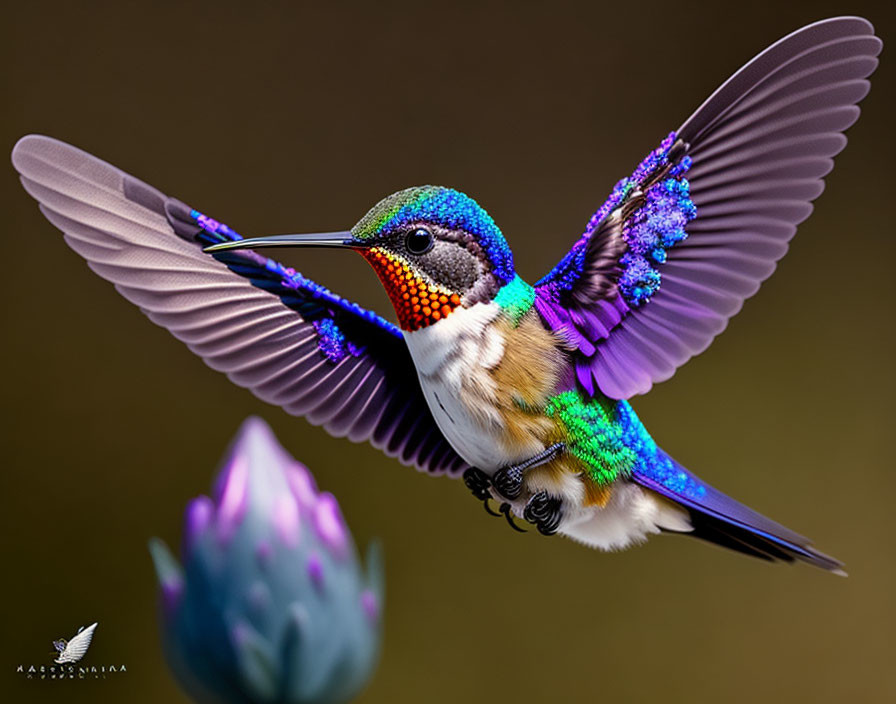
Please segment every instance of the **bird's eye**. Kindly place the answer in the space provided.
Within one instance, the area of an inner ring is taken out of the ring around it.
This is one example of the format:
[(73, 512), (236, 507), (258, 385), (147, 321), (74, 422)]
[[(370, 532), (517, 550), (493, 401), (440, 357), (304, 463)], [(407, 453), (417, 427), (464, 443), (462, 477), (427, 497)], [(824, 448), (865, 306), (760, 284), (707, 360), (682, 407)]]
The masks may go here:
[(412, 254), (419, 255), (429, 251), (433, 245), (433, 235), (426, 229), (422, 228), (418, 228), (408, 233), (405, 242), (407, 250)]

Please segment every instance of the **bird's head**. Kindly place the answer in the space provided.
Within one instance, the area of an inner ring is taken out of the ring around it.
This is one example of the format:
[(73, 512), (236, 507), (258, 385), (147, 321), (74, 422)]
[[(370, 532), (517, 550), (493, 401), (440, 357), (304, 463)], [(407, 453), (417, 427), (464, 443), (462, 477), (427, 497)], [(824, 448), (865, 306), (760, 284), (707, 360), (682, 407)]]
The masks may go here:
[(351, 230), (352, 238), (361, 244), (359, 250), (376, 271), (394, 306), (402, 327), (410, 331), (425, 327), (449, 315), (455, 308), (491, 300), (500, 287), (514, 277), (512, 254), (503, 236), (488, 213), (471, 198), (460, 192), (445, 187), (421, 186), (400, 191), (380, 201)]
[(512, 254), (502, 234), (488, 213), (471, 198), (453, 189), (434, 186), (418, 186), (397, 192), (380, 201), (349, 231), (309, 235), (282, 235), (229, 242), (207, 248), (211, 252), (224, 249), (288, 246), (346, 247), (358, 251), (374, 268), (393, 304), (402, 329), (411, 331), (426, 327), (442, 319), (458, 308), (492, 300), (500, 288), (515, 277)]

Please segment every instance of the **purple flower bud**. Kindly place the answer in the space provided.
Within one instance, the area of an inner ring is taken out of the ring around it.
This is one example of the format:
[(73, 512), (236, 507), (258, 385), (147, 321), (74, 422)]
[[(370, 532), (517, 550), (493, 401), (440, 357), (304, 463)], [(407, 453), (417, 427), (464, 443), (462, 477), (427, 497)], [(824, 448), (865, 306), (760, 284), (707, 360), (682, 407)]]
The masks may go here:
[(228, 541), (237, 529), (246, 511), (248, 484), (248, 469), (245, 457), (240, 455), (232, 457), (218, 482), (216, 496), (217, 501), (216, 526), (218, 538), (223, 542)]
[(291, 490), (301, 509), (310, 511), (315, 505), (317, 498), (317, 488), (314, 479), (308, 470), (300, 463), (296, 462), (291, 466), (286, 469), (286, 476)]
[(379, 618), (379, 601), (374, 593), (369, 590), (365, 590), (361, 595), (362, 606), (365, 612), (365, 613), (372, 623), (378, 622)]
[(324, 578), (322, 562), (316, 553), (312, 553), (308, 558), (307, 563), (307, 571), (312, 583), (317, 587), (322, 587)]
[(183, 550), (185, 557), (192, 551), (199, 537), (206, 532), (213, 518), (214, 508), (212, 500), (205, 496), (199, 496), (188, 504), (185, 516), (185, 522), (183, 541)]
[(273, 520), (278, 536), (282, 543), (290, 547), (294, 547), (298, 544), (301, 530), (299, 512), (295, 499), (291, 494), (285, 493), (276, 498), (273, 514)]
[(341, 557), (348, 547), (348, 535), (338, 504), (334, 496), (327, 492), (322, 492), (314, 509), (314, 526), (318, 536), (329, 548), (334, 554)]
[(202, 495), (187, 505), (183, 542), (183, 570), (162, 542), (154, 539), (150, 546), (160, 585), (160, 615), (167, 659), (181, 686), (197, 700), (220, 702), (341, 702), (352, 698), (363, 686), (373, 668), (378, 650), (382, 589), (378, 551), (369, 551), (367, 574), (361, 571), (355, 548), (334, 495), (318, 492), (312, 474), (281, 447), (266, 424), (252, 417), (244, 423), (225, 460), (213, 492), (214, 500)]

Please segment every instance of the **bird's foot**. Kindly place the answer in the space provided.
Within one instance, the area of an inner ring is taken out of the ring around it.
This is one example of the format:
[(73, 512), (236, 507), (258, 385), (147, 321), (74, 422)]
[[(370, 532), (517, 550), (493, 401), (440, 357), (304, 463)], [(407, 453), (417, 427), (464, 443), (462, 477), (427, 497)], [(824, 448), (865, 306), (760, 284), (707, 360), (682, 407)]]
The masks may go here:
[[(484, 509), (492, 516), (504, 516), (510, 526), (516, 531), (526, 532), (514, 522), (511, 502), (518, 500), (523, 495), (525, 475), (528, 470), (542, 465), (552, 460), (565, 449), (565, 443), (555, 443), (537, 455), (520, 463), (501, 468), (491, 477), (478, 468), (469, 468), (463, 475), (464, 482), (475, 498), (483, 502)], [(562, 500), (550, 496), (544, 491), (539, 491), (528, 498), (523, 509), (523, 518), (535, 525), (537, 530), (544, 535), (551, 535), (557, 532), (562, 514)], [(490, 498), (502, 499), (497, 513), (490, 508), (489, 503)]]
[(522, 492), (524, 474), (521, 468), (517, 465), (512, 465), (499, 469), (493, 476), (492, 481), (495, 491), (502, 497), (510, 500), (514, 500), (518, 498)]
[(493, 498), (491, 490), (493, 486), (492, 479), (480, 469), (471, 467), (463, 473), (463, 479), (464, 483), (476, 499), (481, 500), (487, 513), (494, 516), (504, 516), (510, 526), (515, 530), (521, 532), (527, 532), (515, 524), (511, 513), (511, 504), (505, 501), (501, 503), (497, 513), (490, 508), (489, 504), (489, 500)]
[(465, 486), (470, 490), (474, 497), (482, 502), (487, 513), (494, 516), (501, 515), (491, 510), (488, 503), (492, 496), (490, 489), (492, 485), (492, 480), (486, 473), (476, 467), (471, 467), (464, 472), (463, 479)]
[(513, 500), (518, 499), (523, 490), (524, 477), (527, 471), (551, 461), (561, 452), (565, 449), (565, 443), (557, 442), (536, 455), (520, 463), (504, 467), (498, 470), (491, 479), (493, 487), (502, 498)]
[(552, 535), (557, 532), (562, 518), (562, 500), (549, 495), (544, 491), (540, 491), (530, 497), (523, 512), (523, 517), (529, 522), (534, 524), (539, 533), (546, 535)]

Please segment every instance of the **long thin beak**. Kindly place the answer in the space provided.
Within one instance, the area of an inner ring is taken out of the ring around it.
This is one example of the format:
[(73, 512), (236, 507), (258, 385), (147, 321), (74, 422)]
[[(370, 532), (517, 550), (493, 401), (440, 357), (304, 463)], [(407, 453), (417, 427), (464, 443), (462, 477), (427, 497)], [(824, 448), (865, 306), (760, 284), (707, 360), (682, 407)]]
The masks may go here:
[(329, 247), (358, 248), (366, 246), (363, 242), (355, 239), (349, 231), (337, 231), (339, 232), (300, 234), (288, 234), (244, 239), (219, 243), (205, 247), (203, 251), (209, 253), (231, 250), (279, 247)]

